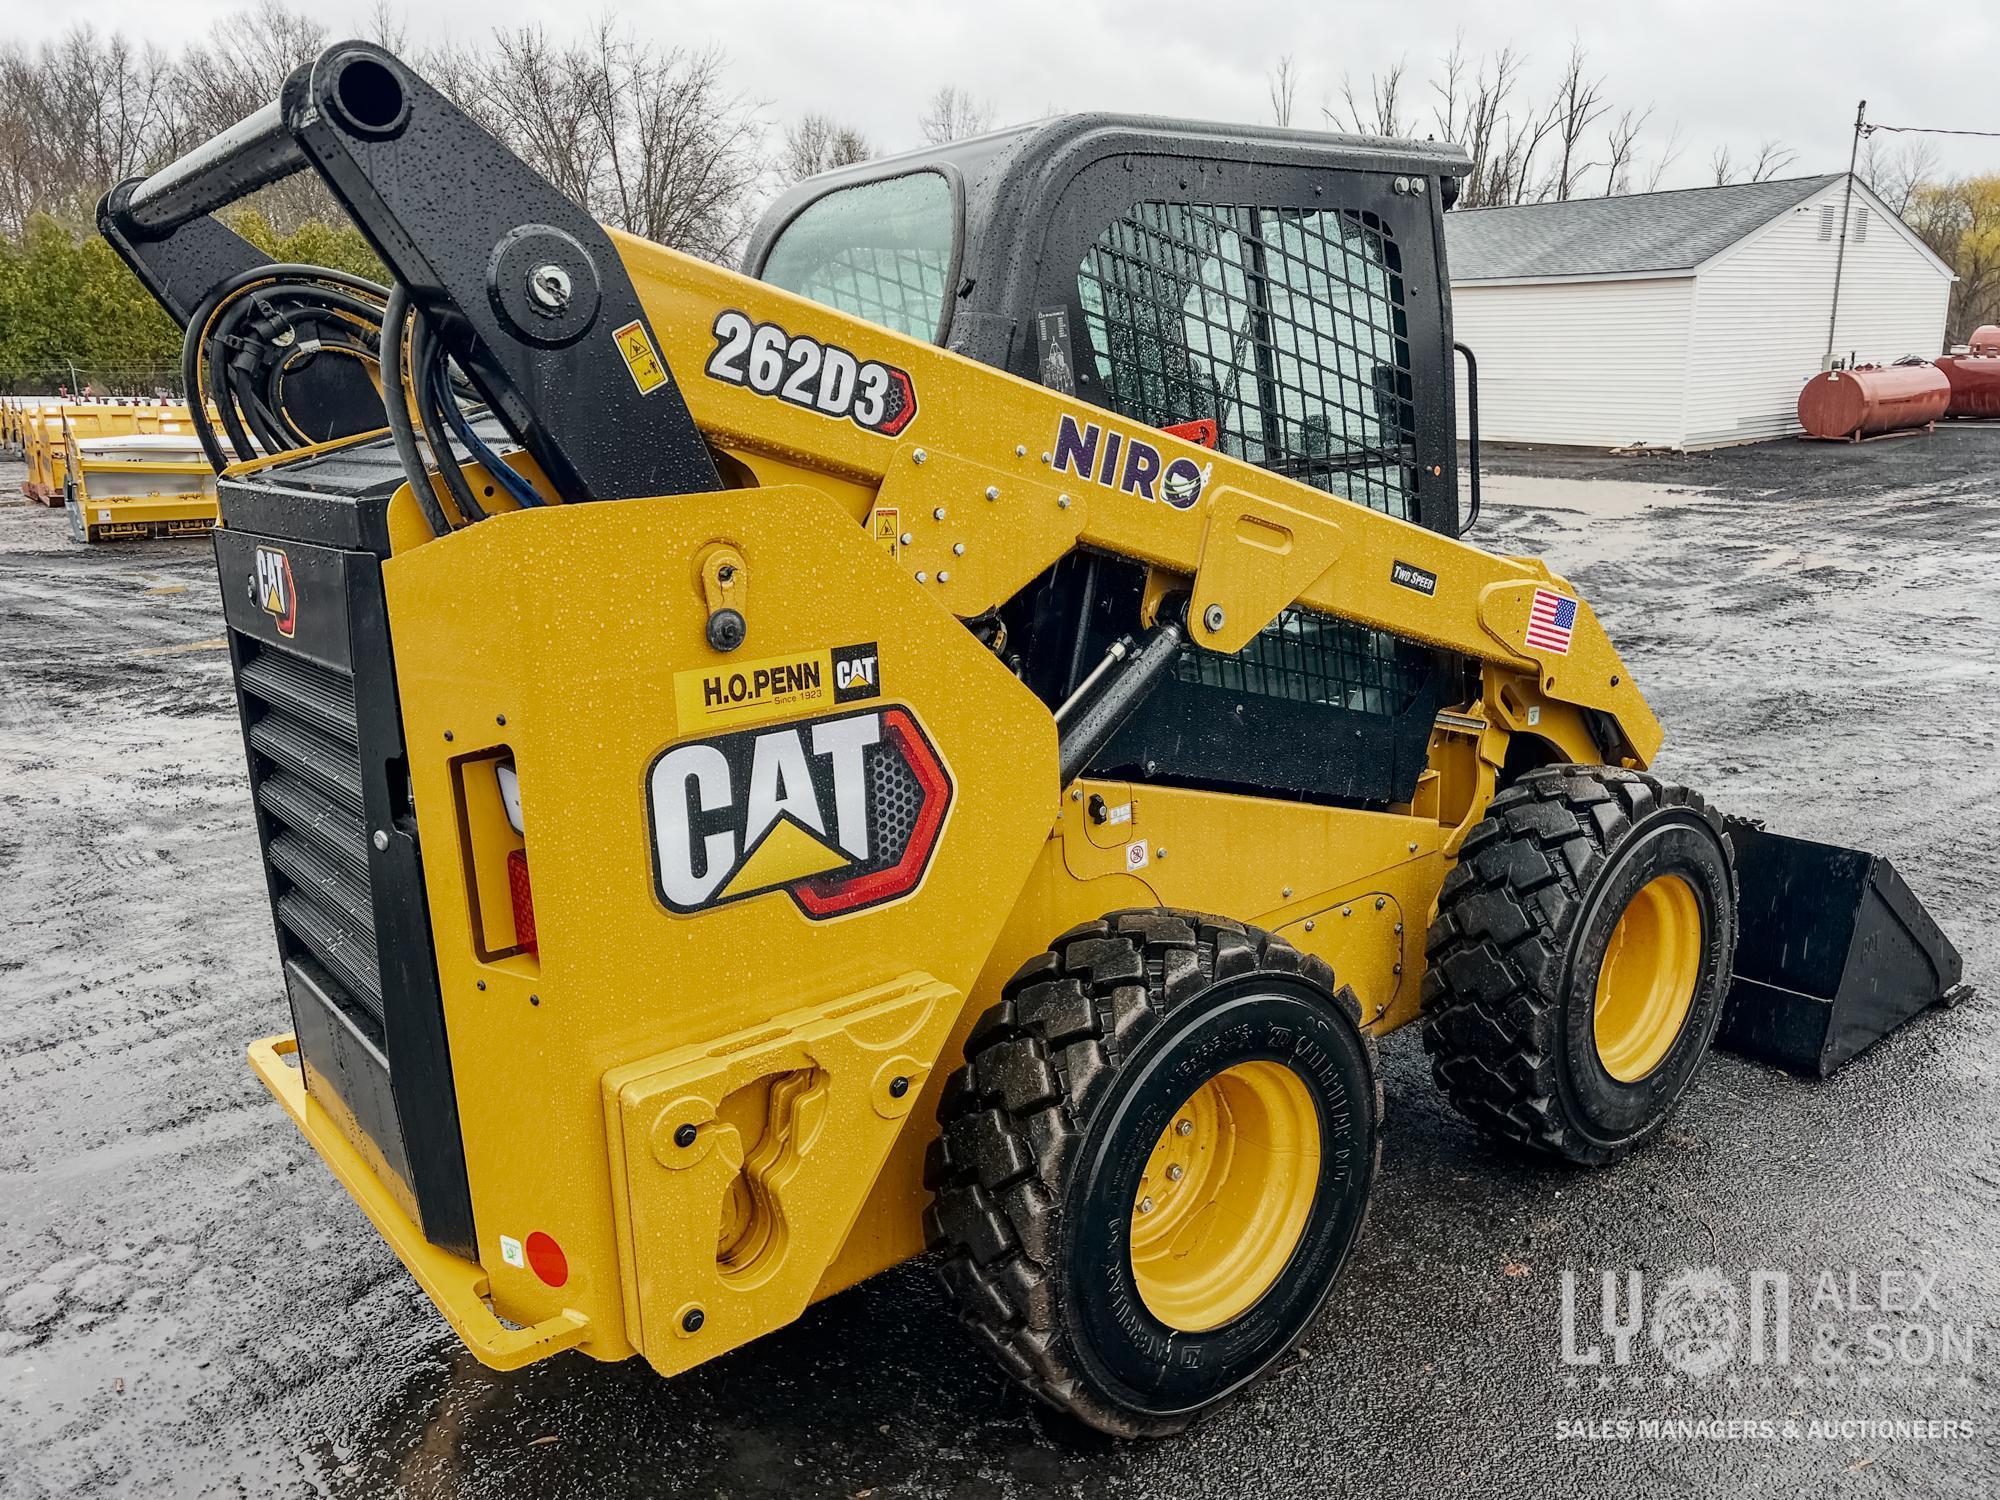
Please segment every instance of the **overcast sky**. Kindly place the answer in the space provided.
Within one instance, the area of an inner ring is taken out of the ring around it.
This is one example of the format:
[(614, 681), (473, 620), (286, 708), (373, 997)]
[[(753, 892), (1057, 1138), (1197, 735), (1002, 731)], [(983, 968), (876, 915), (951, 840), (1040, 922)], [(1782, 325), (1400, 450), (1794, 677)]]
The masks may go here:
[[(1990, 78), (2000, 47), (2000, 5), (1972, 0), (1909, 11), (1875, 0), (1760, 3), (1756, 0), (1599, 0), (1589, 4), (1534, 0), (1505, 7), (1432, 0), (1378, 0), (1370, 5), (1306, 0), (856, 0), (669, 0), (619, 8), (636, 28), (664, 42), (720, 44), (730, 56), (736, 81), (774, 127), (811, 108), (854, 122), (884, 151), (914, 146), (921, 103), (939, 83), (954, 82), (992, 103), (999, 124), (1067, 110), (1110, 109), (1250, 121), (1269, 120), (1265, 75), (1279, 54), (1291, 52), (1302, 72), (1294, 125), (1317, 125), (1345, 70), (1357, 79), (1407, 56), (1416, 99), (1429, 100), (1418, 83), (1461, 27), (1474, 54), (1510, 42), (1528, 57), (1527, 83), (1539, 93), (1579, 34), (1615, 108), (1654, 106), (1653, 124), (1640, 144), (1641, 168), (1676, 121), (1687, 143), (1665, 186), (1702, 184), (1713, 148), (1726, 143), (1740, 160), (1773, 137), (1799, 152), (1785, 176), (1840, 170), (1846, 163), (1854, 104), (1866, 96), (1871, 120), (1902, 124), (2000, 129)], [(239, 8), (238, 0), (94, 0), (82, 7), (9, 1), (0, 34), (52, 37), (80, 15), (166, 44), (204, 31)], [(405, 8), (413, 35), (538, 22), (560, 33), (590, 7), (550, 0), (432, 0)], [(1945, 172), (2000, 171), (2000, 140), (1937, 140)], [(330, 0), (310, 6), (334, 27), (359, 31), (369, 0)]]

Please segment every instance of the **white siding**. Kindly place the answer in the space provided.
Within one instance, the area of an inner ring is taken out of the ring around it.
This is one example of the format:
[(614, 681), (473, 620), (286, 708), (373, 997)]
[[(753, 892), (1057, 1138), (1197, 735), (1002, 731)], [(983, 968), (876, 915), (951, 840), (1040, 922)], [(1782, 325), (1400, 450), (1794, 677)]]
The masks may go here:
[[(1611, 447), (1640, 443), (1673, 446), (1681, 441), (1684, 382), (1694, 282), (1689, 278), (1496, 286), (1467, 285), (1453, 288), (1454, 334), (1479, 360), (1482, 440)], [(1460, 374), (1459, 432), (1467, 430)]]
[[(1686, 420), (1686, 444), (1702, 447), (1795, 433), (1798, 392), (1822, 362), (1832, 295), (1842, 184), (1836, 183), (1710, 263), (1697, 277)], [(1883, 363), (1910, 353), (1928, 358), (1941, 352), (1950, 280), (1886, 218), (1877, 203), (1856, 191), (1852, 211), (1868, 210), (1865, 238), (1857, 242), (1851, 227), (1842, 280), (1835, 353)], [(1823, 217), (1834, 238), (1819, 238)]]

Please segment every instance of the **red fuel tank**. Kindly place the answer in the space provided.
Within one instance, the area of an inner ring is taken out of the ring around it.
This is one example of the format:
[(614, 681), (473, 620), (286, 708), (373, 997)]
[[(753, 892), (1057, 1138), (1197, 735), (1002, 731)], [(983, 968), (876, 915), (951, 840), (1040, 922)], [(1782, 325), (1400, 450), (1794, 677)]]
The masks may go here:
[(2000, 418), (2000, 329), (1988, 328), (1979, 332), (1992, 335), (1994, 354), (1947, 355), (1939, 358), (1935, 363), (1949, 383), (1950, 395), (1946, 416), (1952, 418)]
[(1857, 438), (1926, 425), (1945, 415), (1953, 390), (1945, 373), (1930, 363), (1888, 366), (1863, 366), (1848, 370), (1834, 370), (1812, 377), (1801, 390), (1797, 418), (1810, 436), (1822, 438)]

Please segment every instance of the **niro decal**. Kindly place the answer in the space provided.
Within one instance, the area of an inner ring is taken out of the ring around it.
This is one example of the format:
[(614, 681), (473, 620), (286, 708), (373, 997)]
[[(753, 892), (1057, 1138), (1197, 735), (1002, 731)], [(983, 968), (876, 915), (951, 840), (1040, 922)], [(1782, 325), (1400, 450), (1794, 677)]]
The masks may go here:
[(712, 331), (717, 343), (705, 367), (708, 377), (833, 418), (851, 420), (861, 429), (892, 437), (900, 435), (917, 416), (918, 404), (912, 380), (906, 371), (876, 360), (864, 360), (840, 346), (823, 343), (805, 334), (792, 335), (775, 323), (757, 323), (741, 310), (728, 309), (716, 316)]
[(1168, 460), (1152, 442), (1065, 414), (1061, 415), (1053, 449), (1053, 468), (1109, 488), (1185, 510), (1196, 505), (1211, 476), (1212, 464), (1204, 465), (1181, 455)]
[(259, 546), (254, 553), (254, 598), (259, 608), (272, 617), (280, 634), (288, 639), (294, 635), (297, 618), (297, 596), (289, 556), (280, 548)]
[(787, 655), (689, 670), (676, 674), (675, 691), (678, 723), (682, 731), (742, 725), (880, 696), (879, 655), (874, 641)]
[(823, 920), (906, 897), (919, 886), (941, 833), (954, 790), (948, 772), (910, 709), (891, 705), (676, 744), (657, 757), (646, 778), (657, 896), (674, 913), (691, 914), (770, 892), (783, 891), (809, 920)]

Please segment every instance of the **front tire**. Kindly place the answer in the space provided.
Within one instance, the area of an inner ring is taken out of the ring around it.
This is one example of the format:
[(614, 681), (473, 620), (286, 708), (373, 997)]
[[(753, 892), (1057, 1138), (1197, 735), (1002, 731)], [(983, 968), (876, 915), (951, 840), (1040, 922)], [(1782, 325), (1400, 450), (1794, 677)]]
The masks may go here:
[(927, 1232), (964, 1323), (1012, 1375), (1043, 1400), (1106, 1432), (1125, 1437), (1168, 1435), (1251, 1383), (1300, 1338), (1331, 1287), (1361, 1227), (1379, 1155), (1381, 1101), (1371, 1041), (1359, 1031), (1357, 1004), (1324, 963), (1265, 933), (1221, 919), (1154, 908), (1117, 914), (1073, 930), (1018, 972), (967, 1040), (967, 1064), (948, 1082), (939, 1108), (943, 1127), (927, 1162)]
[(1719, 816), (1694, 792), (1637, 772), (1598, 766), (1559, 766), (1533, 772), (1494, 799), (1443, 885), (1429, 938), (1422, 1032), (1436, 1083), (1458, 1111), (1489, 1134), (1583, 1165), (1615, 1161), (1656, 1136), (1690, 1085), (1713, 1039), (1731, 981), (1737, 926), (1733, 852)]

